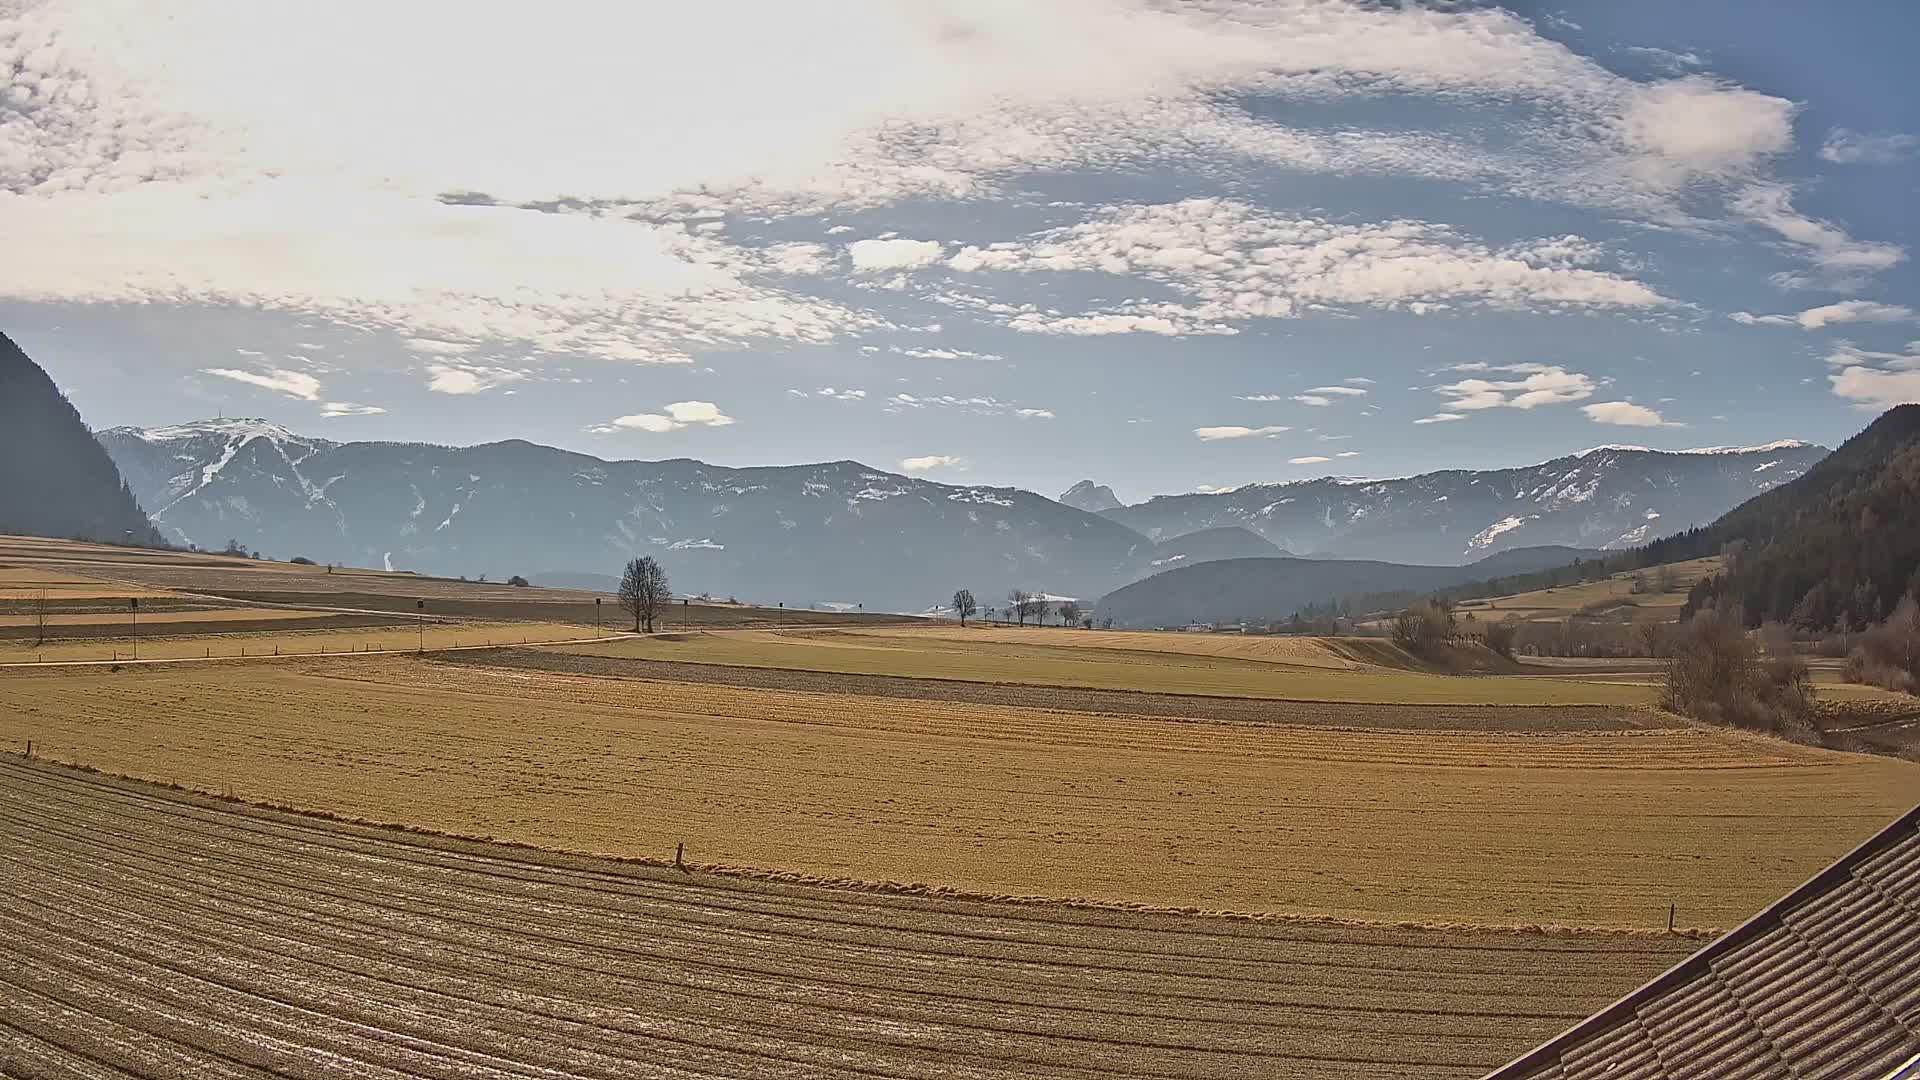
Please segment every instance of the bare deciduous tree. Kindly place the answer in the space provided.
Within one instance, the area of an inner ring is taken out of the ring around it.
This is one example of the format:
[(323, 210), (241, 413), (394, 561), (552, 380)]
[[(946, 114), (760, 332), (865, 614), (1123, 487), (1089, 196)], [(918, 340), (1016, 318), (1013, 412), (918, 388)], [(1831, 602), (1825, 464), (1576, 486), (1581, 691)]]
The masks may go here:
[(962, 627), (966, 626), (966, 620), (977, 612), (978, 608), (975, 598), (969, 589), (963, 588), (955, 592), (952, 599), (953, 607), (960, 620)]
[(1018, 620), (1019, 625), (1024, 626), (1026, 618), (1031, 611), (1032, 600), (1030, 594), (1023, 589), (1013, 589), (1007, 594), (1010, 605), (1009, 610)]
[(1059, 605), (1058, 612), (1064, 626), (1072, 626), (1079, 622), (1081, 610), (1077, 602), (1072, 600), (1066, 600)]
[(42, 590), (36, 593), (32, 603), (33, 622), (35, 629), (35, 646), (40, 647), (46, 643), (49, 611), (49, 605), (46, 592)]
[(666, 571), (651, 555), (631, 560), (626, 565), (619, 588), (618, 599), (621, 607), (634, 617), (634, 632), (653, 632), (655, 619), (659, 609), (672, 598)]

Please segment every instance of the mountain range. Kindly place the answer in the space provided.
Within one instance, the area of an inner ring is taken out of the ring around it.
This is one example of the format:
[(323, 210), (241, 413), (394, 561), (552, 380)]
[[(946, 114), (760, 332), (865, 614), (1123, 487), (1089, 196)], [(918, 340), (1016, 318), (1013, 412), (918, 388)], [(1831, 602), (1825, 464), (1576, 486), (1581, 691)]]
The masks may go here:
[(1609, 446), (1523, 469), (1446, 472), (1395, 480), (1324, 480), (1246, 487), (1223, 494), (1164, 496), (1128, 507), (1091, 480), (1068, 492), (1084, 505), (1113, 504), (1097, 514), (1015, 488), (945, 484), (846, 462), (730, 469), (691, 460), (611, 461), (516, 440), (465, 447), (318, 440), (260, 420), (226, 419), (155, 428), (107, 429), (98, 438), (167, 538), (214, 549), (230, 541), (271, 554), (465, 576), (523, 574), (537, 581), (604, 584), (633, 553), (653, 554), (666, 564), (676, 589), (771, 602), (924, 610), (964, 584), (990, 603), (1014, 585), (1091, 599), (1156, 573), (1215, 560), (1307, 555), (1319, 559), (1370, 557), (1450, 567), (1515, 549), (1543, 546), (1624, 547), (1711, 519), (1750, 495), (1801, 474), (1823, 451), (1802, 442), (1678, 453)]
[(1138, 504), (1105, 510), (1103, 515), (1155, 540), (1204, 529), (1237, 526), (1253, 531), (1287, 552), (1425, 564), (1460, 564), (1511, 548), (1561, 545), (1586, 549), (1622, 549), (1705, 524), (1746, 499), (1800, 476), (1828, 453), (1825, 448), (1795, 440), (1750, 447), (1726, 447), (1670, 452), (1630, 446), (1602, 446), (1533, 466), (1482, 471), (1448, 470), (1399, 479), (1328, 478), (1281, 484), (1251, 484), (1229, 492), (1160, 496)]

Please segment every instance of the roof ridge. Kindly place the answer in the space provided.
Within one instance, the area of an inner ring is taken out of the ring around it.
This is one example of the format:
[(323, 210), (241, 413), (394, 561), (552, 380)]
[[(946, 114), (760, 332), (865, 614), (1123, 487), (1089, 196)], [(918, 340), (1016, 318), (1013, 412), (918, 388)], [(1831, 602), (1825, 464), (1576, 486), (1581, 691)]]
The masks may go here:
[(1640, 1005), (1703, 974), (1714, 972), (1714, 961), (1776, 929), (1792, 930), (1781, 916), (1785, 912), (1826, 894), (1844, 881), (1855, 880), (1853, 869), (1901, 843), (1920, 836), (1920, 805), (1914, 806), (1805, 882), (1714, 941), (1573, 1027), (1490, 1073), (1484, 1080), (1520, 1080), (1542, 1067), (1560, 1062), (1562, 1051), (1575, 1048), (1622, 1025), (1627, 1019), (1638, 1019)]

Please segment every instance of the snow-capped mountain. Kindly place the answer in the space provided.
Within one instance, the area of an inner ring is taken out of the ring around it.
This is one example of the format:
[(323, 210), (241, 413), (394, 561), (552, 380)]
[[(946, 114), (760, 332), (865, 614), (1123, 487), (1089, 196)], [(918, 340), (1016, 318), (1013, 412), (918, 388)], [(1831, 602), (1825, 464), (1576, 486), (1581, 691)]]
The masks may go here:
[(1075, 484), (1059, 496), (1057, 501), (1065, 505), (1091, 513), (1099, 513), (1120, 508), (1124, 505), (1109, 486), (1095, 484), (1094, 480), (1086, 479)]
[[(730, 469), (690, 460), (611, 461), (514, 440), (466, 448), (391, 443), (339, 443), (304, 437), (265, 421), (235, 419), (148, 429), (117, 428), (98, 435), (155, 523), (171, 540), (218, 549), (229, 540), (274, 555), (453, 575), (611, 577), (635, 554), (653, 554), (667, 566), (676, 589), (795, 604), (861, 603), (870, 608), (923, 611), (964, 585), (988, 604), (1014, 586), (1090, 598), (1168, 569), (1220, 559), (1296, 554), (1456, 566), (1519, 547), (1626, 547), (1712, 520), (1742, 500), (1799, 475), (1825, 452), (1802, 443), (1670, 453), (1606, 446), (1526, 469), (1439, 473), (1397, 480), (1326, 480), (1246, 487), (1224, 494), (1167, 496), (1095, 515), (1020, 489), (948, 485), (847, 462)], [(1089, 482), (1073, 489), (1095, 498), (1111, 492)]]
[(922, 610), (965, 585), (990, 603), (1012, 586), (1043, 586), (1062, 595), (1094, 596), (1149, 572), (1156, 545), (1119, 524), (1018, 489), (949, 485), (888, 473), (849, 461), (797, 466), (733, 469), (687, 460), (614, 462), (519, 441), (462, 448), (386, 443), (338, 443), (306, 438), (259, 420), (221, 420), (142, 430), (119, 427), (98, 435), (169, 538), (217, 550), (231, 540), (272, 555), (454, 575), (616, 574), (630, 556), (652, 553), (666, 565), (675, 589), (805, 605), (842, 602), (892, 610)]
[(1240, 525), (1290, 552), (1432, 564), (1459, 564), (1512, 548), (1558, 545), (1581, 548), (1624, 548), (1710, 522), (1745, 499), (1797, 477), (1828, 453), (1824, 448), (1804, 442), (1786, 441), (1751, 447), (1717, 447), (1671, 453), (1632, 446), (1602, 446), (1534, 466), (1488, 471), (1446, 471), (1390, 480), (1331, 478), (1280, 484), (1252, 484), (1227, 493), (1165, 496), (1103, 513), (1155, 540), (1210, 528)]

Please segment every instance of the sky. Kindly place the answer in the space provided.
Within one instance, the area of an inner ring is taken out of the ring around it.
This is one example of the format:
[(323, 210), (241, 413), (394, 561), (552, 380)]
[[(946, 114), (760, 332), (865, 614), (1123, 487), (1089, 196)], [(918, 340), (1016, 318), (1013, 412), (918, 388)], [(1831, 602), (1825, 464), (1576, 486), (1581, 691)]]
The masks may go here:
[(255, 415), (317, 437), (471, 444), (517, 437), (608, 457), (775, 465), (846, 458), (940, 480), (1057, 492), (1089, 476), (1128, 499), (1260, 482), (1520, 465), (1610, 442), (1674, 449), (1802, 438), (1835, 445), (1891, 404), (1920, 400), (1920, 102), (1910, 67), (1920, 5), (1880, 0), (1846, 6), (1620, 0), (1554, 4), (1351, 4), (1329, 0), (968, 0), (703, 0), (699, 3), (190, 0), (0, 0), (0, 322), (99, 428)]

